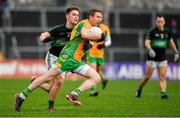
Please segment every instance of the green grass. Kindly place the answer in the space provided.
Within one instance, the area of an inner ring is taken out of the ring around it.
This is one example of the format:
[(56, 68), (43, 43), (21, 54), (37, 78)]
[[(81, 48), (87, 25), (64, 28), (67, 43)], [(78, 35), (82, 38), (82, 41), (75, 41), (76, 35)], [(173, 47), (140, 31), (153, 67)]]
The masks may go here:
[(168, 81), (168, 93), (171, 99), (165, 100), (160, 100), (159, 81), (150, 81), (144, 89), (143, 94), (141, 99), (137, 99), (134, 97), (139, 81), (135, 80), (123, 80), (109, 81), (107, 89), (103, 91), (101, 89), (101, 85), (97, 86), (100, 92), (100, 96), (96, 97), (89, 97), (89, 92), (84, 92), (86, 93), (81, 94), (80, 99), (83, 105), (79, 107), (73, 106), (65, 99), (65, 95), (73, 89), (77, 87), (82, 81), (66, 81), (55, 103), (55, 107), (58, 112), (50, 113), (45, 110), (47, 107), (48, 94), (39, 88), (32, 93), (26, 100), (23, 104), (22, 108), (20, 113), (15, 112), (13, 111), (14, 99), (14, 94), (22, 90), (29, 84), (29, 80), (24, 80), (10, 79), (6, 80), (4, 79), (0, 79), (0, 117), (37, 117), (35, 116), (42, 117), (88, 117), (86, 116), (92, 117), (96, 116), (97, 117), (109, 117), (114, 116), (112, 117), (129, 116), (161, 116), (165, 117), (172, 116), (180, 116), (180, 82), (176, 81)]

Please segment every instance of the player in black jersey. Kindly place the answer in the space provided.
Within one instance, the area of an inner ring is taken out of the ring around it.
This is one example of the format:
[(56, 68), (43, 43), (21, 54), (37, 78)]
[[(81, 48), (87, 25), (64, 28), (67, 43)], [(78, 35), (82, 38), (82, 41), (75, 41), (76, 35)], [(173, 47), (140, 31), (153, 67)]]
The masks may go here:
[(162, 16), (157, 16), (155, 21), (156, 27), (152, 28), (146, 35), (145, 44), (146, 49), (148, 50), (148, 54), (146, 62), (146, 73), (140, 84), (140, 85), (136, 93), (136, 97), (139, 98), (141, 97), (142, 89), (150, 78), (154, 71), (156, 67), (157, 67), (159, 75), (160, 84), (161, 96), (162, 99), (167, 99), (168, 97), (167, 93), (166, 92), (166, 86), (167, 86), (166, 82), (166, 78), (167, 68), (168, 64), (166, 54), (166, 49), (169, 47), (173, 50), (174, 54), (174, 60), (176, 63), (179, 59), (179, 55), (176, 47), (172, 38), (171, 37), (171, 33), (165, 27), (165, 18)]
[[(61, 25), (56, 26), (51, 29), (47, 32), (44, 32), (40, 34), (39, 40), (43, 42), (51, 42), (51, 47), (48, 52), (46, 56), (45, 62), (46, 62), (48, 68), (49, 70), (56, 61), (59, 56), (60, 52), (70, 39), (70, 35), (73, 28), (78, 22), (79, 20), (79, 9), (77, 6), (73, 6), (68, 8), (67, 8), (65, 12), (66, 19), (66, 23)], [(51, 83), (45, 83), (41, 85), (41, 88), (48, 92), (49, 94), (49, 98), (48, 105), (49, 103), (48, 110), (49, 112), (53, 112), (57, 110), (54, 109), (54, 101), (64, 81), (63, 75), (62, 75), (60, 76), (59, 76), (55, 79), (52, 80)], [(15, 108), (16, 111), (20, 111), (20, 106), (16, 105)], [(27, 97), (21, 94), (19, 95), (18, 94), (16, 96), (21, 96), (23, 98)], [(34, 76), (33, 75), (32, 80), (33, 82), (36, 78), (36, 76)]]

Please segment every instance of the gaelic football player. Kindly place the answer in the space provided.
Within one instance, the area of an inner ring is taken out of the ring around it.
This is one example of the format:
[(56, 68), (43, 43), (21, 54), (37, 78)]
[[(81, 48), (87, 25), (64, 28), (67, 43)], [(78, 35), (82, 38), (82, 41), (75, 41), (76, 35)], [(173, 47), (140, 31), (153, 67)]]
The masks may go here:
[[(111, 40), (110, 31), (108, 26), (102, 23), (100, 24), (99, 25), (100, 29), (101, 29), (105, 36), (105, 40), (102, 42), (98, 42), (93, 44), (92, 48), (89, 49), (86, 53), (86, 57), (87, 63), (99, 73), (102, 79), (102, 83), (103, 89), (105, 89), (107, 82), (107, 81), (104, 77), (103, 71), (104, 61), (104, 48), (110, 46), (111, 44)], [(94, 88), (91, 88), (90, 96), (98, 96), (98, 92), (96, 86), (92, 87)]]
[(77, 24), (72, 31), (70, 40), (63, 49), (60, 54), (59, 57), (56, 62), (49, 70), (49, 71), (36, 79), (26, 88), (19, 94), (16, 94), (16, 96), (15, 111), (19, 112), (23, 102), (33, 90), (35, 90), (37, 87), (46, 82), (53, 79), (56, 79), (57, 76), (63, 72), (68, 72), (70, 71), (84, 76), (88, 78), (77, 88), (73, 90), (68, 94), (67, 93), (66, 97), (72, 104), (77, 105), (81, 105), (81, 103), (78, 99), (79, 95), (83, 92), (91, 88), (96, 85), (101, 81), (101, 77), (100, 76), (93, 68), (86, 64), (82, 62), (82, 58), (85, 52), (90, 46), (90, 41), (103, 41), (104, 39), (104, 33), (100, 34), (92, 33), (89, 29), (93, 26), (97, 26), (102, 20), (102, 14), (101, 10), (95, 9), (91, 9), (89, 12), (88, 19), (82, 21)]
[(159, 82), (161, 94), (160, 95), (162, 99), (168, 99), (168, 96), (166, 92), (166, 88), (167, 86), (166, 81), (166, 77), (168, 64), (166, 54), (166, 49), (169, 47), (173, 50), (174, 54), (174, 61), (177, 62), (179, 58), (179, 55), (173, 40), (171, 37), (171, 34), (167, 28), (165, 28), (165, 19), (164, 17), (159, 15), (158, 17), (157, 15), (155, 22), (156, 26), (149, 31), (146, 36), (145, 42), (145, 46), (148, 51), (148, 54), (146, 62), (146, 73), (140, 84), (136, 93), (136, 97), (139, 98), (141, 97), (143, 87), (144, 87), (148, 80), (149, 80), (155, 69), (157, 67), (159, 75), (159, 79), (160, 83)]

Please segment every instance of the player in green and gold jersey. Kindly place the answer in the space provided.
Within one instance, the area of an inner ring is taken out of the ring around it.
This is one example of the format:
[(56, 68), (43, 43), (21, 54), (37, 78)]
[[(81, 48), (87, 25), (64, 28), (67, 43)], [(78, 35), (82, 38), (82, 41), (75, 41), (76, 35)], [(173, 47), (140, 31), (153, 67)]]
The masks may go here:
[(76, 25), (72, 31), (70, 40), (66, 45), (61, 52), (61, 53), (55, 64), (49, 70), (49, 71), (36, 79), (26, 88), (18, 95), (16, 97), (15, 111), (19, 112), (22, 104), (25, 99), (32, 91), (45, 82), (55, 78), (57, 76), (63, 72), (68, 72), (70, 71), (84, 76), (88, 78), (77, 88), (72, 91), (68, 94), (67, 93), (66, 97), (72, 104), (77, 105), (81, 105), (81, 103), (78, 99), (79, 95), (83, 92), (89, 89), (98, 84), (101, 80), (101, 78), (99, 74), (93, 68), (86, 64), (82, 62), (82, 58), (86, 50), (87, 51), (91, 46), (89, 45), (95, 41), (103, 41), (104, 39), (104, 34), (96, 34), (91, 32), (90, 29), (91, 27), (96, 26), (101, 22), (103, 17), (102, 14), (101, 10), (97, 9), (91, 9), (89, 12), (88, 19), (81, 21)]

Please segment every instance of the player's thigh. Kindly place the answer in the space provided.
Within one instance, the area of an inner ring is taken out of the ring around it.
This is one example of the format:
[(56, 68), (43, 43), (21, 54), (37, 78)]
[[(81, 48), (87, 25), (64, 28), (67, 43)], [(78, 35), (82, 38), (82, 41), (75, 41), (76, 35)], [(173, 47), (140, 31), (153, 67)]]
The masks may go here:
[(160, 79), (162, 78), (163, 79), (166, 77), (168, 64), (167, 61), (167, 60), (163, 61), (162, 61), (158, 63), (158, 71)]
[(91, 63), (89, 64), (93, 69), (97, 70), (97, 64), (95, 63)]
[(89, 78), (95, 78), (99, 79), (100, 77), (96, 70), (92, 68), (92, 67), (87, 64), (85, 64), (78, 67), (78, 68), (73, 71), (74, 72), (81, 75), (86, 77)]
[(60, 73), (54, 68), (50, 68), (47, 73), (46, 73), (49, 78), (53, 78), (51, 80), (57, 77)]
[(150, 75), (152, 75), (154, 71), (156, 66), (156, 62), (154, 61), (146, 61), (146, 70), (145, 74), (148, 78), (152, 76)]

